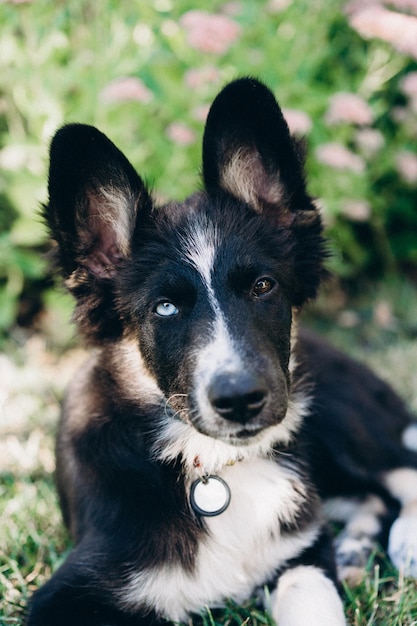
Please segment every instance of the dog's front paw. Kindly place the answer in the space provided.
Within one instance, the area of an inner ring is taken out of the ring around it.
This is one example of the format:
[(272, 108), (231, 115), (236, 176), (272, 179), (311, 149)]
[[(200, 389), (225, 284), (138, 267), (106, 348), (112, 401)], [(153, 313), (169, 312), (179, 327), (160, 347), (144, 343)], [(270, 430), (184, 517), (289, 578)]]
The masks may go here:
[(278, 582), (277, 588), (271, 596), (271, 612), (277, 624), (281, 626), (328, 626), (346, 626), (342, 602), (334, 584), (319, 568), (312, 566), (297, 566), (283, 573)]
[(414, 515), (406, 515), (398, 518), (392, 525), (389, 536), (388, 551), (389, 556), (392, 562), (398, 570), (402, 572), (407, 576), (417, 578), (417, 517)]
[(349, 534), (342, 532), (335, 542), (336, 561), (338, 574), (339, 579), (345, 581), (351, 586), (355, 586), (361, 582), (365, 576), (367, 563), (372, 553), (374, 545), (370, 538), (366, 535), (356, 536), (350, 536)]

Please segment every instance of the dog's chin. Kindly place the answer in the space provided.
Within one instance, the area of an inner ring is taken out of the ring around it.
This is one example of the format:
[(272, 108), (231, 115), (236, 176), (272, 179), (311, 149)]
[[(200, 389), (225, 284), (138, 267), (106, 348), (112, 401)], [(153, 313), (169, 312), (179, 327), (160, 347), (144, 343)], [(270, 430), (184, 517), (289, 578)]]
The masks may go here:
[(200, 420), (197, 420), (191, 424), (201, 434), (229, 445), (239, 447), (246, 446), (250, 446), (261, 441), (269, 430), (280, 424), (281, 420), (277, 420), (263, 424), (250, 424), (243, 425), (239, 424), (233, 425), (229, 424), (213, 425), (208, 425)]
[(250, 446), (259, 442), (263, 437), (267, 429), (265, 427), (259, 429), (253, 430), (243, 429), (234, 434), (228, 436), (222, 439), (223, 442), (233, 446), (240, 447)]
[(257, 429), (243, 429), (232, 432), (220, 432), (218, 431), (214, 432), (207, 429), (199, 429), (199, 432), (213, 439), (216, 439), (226, 444), (233, 446), (248, 446), (255, 443), (261, 439), (266, 429), (264, 428)]
[(175, 407), (176, 418), (187, 424), (200, 434), (210, 438), (235, 447), (249, 447), (262, 441), (269, 438), (269, 434), (284, 421), (288, 413), (288, 403), (282, 400), (281, 403), (275, 402), (273, 411), (271, 405), (253, 419), (246, 422), (239, 422), (229, 421), (220, 417), (206, 407), (199, 407), (196, 403), (187, 406)]

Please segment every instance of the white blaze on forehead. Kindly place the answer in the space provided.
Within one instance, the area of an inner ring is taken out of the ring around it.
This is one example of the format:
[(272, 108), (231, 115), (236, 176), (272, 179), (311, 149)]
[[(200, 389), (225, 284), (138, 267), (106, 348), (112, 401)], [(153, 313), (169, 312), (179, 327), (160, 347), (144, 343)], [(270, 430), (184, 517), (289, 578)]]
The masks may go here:
[(218, 245), (218, 236), (216, 226), (204, 216), (200, 216), (195, 222), (190, 222), (190, 227), (188, 231), (187, 236), (182, 238), (183, 253), (187, 262), (189, 262), (200, 275), (204, 282), (208, 290), (210, 297), (214, 297), (212, 286), (212, 276), (215, 256)]
[(214, 269), (214, 263), (216, 254), (219, 244), (219, 239), (216, 226), (206, 216), (200, 216), (196, 221), (191, 223), (187, 238), (183, 237), (182, 242), (185, 258), (200, 275), (206, 290), (209, 302), (215, 314), (215, 319), (212, 326), (214, 339), (213, 346), (220, 359), (223, 363), (225, 358), (224, 351), (232, 341), (221, 306), (214, 291), (212, 280)]
[(211, 337), (203, 349), (199, 351), (196, 372), (197, 377), (201, 384), (197, 384), (197, 396), (200, 392), (204, 395), (206, 391), (206, 386), (217, 372), (228, 372), (242, 370), (243, 364), (236, 343), (230, 333), (227, 322), (214, 290), (212, 282), (216, 252), (219, 246), (219, 237), (216, 225), (205, 216), (200, 216), (195, 221), (191, 222), (187, 238), (183, 237), (182, 243), (184, 257), (200, 275), (206, 290), (209, 303), (214, 313), (214, 320), (208, 331)]

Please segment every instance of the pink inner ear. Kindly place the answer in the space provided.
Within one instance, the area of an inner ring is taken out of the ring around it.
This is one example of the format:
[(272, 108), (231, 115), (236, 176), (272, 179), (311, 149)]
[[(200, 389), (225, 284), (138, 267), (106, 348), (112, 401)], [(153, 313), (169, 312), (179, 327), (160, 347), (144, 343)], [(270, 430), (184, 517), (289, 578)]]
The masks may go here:
[(106, 222), (101, 219), (99, 214), (90, 215), (88, 220), (90, 228), (94, 238), (94, 243), (92, 249), (85, 262), (85, 266), (98, 278), (111, 278), (116, 274), (117, 267), (123, 258), (116, 240), (116, 235), (112, 221)]
[(110, 278), (114, 276), (117, 270), (117, 266), (123, 258), (119, 253), (116, 245), (112, 244), (108, 250), (104, 250), (100, 247), (96, 248), (89, 256), (86, 265), (93, 274), (99, 278)]

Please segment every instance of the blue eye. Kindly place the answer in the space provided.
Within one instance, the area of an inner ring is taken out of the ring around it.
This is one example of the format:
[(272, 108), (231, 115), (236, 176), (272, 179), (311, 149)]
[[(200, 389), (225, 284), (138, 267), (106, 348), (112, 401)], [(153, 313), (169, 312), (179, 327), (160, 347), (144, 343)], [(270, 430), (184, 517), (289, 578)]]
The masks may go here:
[(177, 307), (172, 303), (168, 301), (164, 301), (166, 302), (162, 302), (157, 305), (155, 310), (156, 314), (162, 317), (166, 317), (173, 316), (179, 313), (179, 311)]

